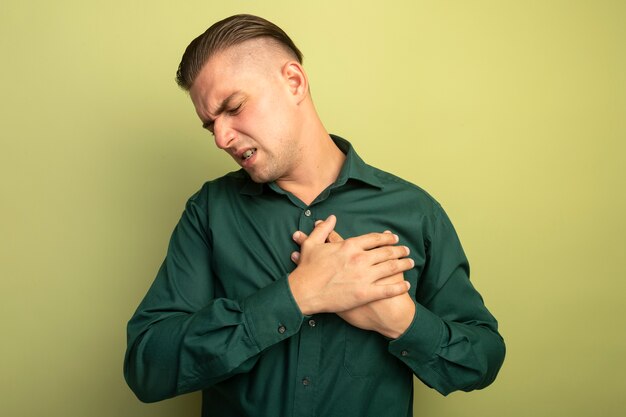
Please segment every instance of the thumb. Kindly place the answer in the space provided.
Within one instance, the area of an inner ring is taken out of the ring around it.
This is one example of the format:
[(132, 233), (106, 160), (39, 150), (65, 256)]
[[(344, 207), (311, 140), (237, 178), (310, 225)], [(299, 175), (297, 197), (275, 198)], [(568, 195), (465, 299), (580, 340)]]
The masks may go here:
[(317, 223), (315, 227), (309, 236), (309, 240), (311, 240), (316, 243), (323, 243), (327, 241), (329, 234), (333, 231), (336, 224), (336, 218), (334, 215), (330, 215), (326, 220), (321, 222)]
[[(343, 237), (334, 230), (328, 235), (327, 242), (332, 243), (336, 243), (344, 241)], [(323, 221), (319, 220), (315, 222), (316, 226), (322, 222)]]

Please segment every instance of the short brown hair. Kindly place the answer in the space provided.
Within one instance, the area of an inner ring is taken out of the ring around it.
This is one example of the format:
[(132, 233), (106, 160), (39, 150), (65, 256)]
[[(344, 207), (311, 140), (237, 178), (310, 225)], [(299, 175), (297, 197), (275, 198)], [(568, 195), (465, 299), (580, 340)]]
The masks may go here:
[(185, 90), (189, 90), (205, 63), (216, 53), (230, 47), (251, 39), (263, 37), (273, 40), (302, 64), (303, 55), (290, 38), (281, 28), (269, 21), (257, 16), (245, 14), (239, 14), (227, 18), (215, 23), (189, 44), (183, 55), (177, 71), (176, 78), (177, 84)]

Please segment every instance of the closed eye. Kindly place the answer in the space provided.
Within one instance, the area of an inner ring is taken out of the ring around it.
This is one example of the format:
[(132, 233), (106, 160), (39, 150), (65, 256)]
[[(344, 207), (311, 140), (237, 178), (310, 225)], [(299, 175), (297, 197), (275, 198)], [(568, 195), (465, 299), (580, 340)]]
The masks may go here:
[(243, 102), (241, 102), (235, 107), (227, 110), (226, 113), (231, 116), (239, 114), (240, 110), (241, 111), (243, 104)]
[[(225, 113), (229, 116), (234, 116), (238, 115), (241, 111), (245, 102), (245, 99), (240, 102), (237, 106), (230, 108), (225, 108), (228, 102), (231, 98), (229, 97), (222, 105), (222, 106), (217, 112), (218, 118), (220, 114)], [(209, 131), (214, 136), (214, 128), (215, 120), (210, 120), (203, 123), (203, 128)]]

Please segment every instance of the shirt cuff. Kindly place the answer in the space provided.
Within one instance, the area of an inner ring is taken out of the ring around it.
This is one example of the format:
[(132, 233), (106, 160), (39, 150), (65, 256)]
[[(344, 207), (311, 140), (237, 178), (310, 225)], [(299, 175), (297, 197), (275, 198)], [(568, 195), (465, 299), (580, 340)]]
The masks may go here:
[(291, 292), (286, 276), (258, 291), (244, 300), (243, 306), (245, 321), (252, 337), (261, 351), (294, 335), (299, 331), (304, 318)]
[(407, 364), (413, 365), (430, 361), (440, 346), (445, 324), (442, 319), (418, 303), (416, 303), (416, 309), (414, 318), (408, 329), (398, 338), (389, 343), (389, 352)]

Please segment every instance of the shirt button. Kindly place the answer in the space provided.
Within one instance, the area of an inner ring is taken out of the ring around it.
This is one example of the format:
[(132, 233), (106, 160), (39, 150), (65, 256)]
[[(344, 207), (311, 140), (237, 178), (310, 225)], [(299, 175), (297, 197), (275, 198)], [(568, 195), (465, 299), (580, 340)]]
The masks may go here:
[(306, 211), (305, 209), (304, 215), (308, 217), (310, 217), (312, 213), (311, 212), (308, 208)]
[(314, 319), (310, 319), (308, 322), (309, 326), (311, 327), (315, 327), (316, 325), (316, 321)]
[(401, 352), (401, 356), (405, 357), (409, 355), (409, 352), (406, 350), (402, 350)]
[(281, 334), (284, 334), (286, 331), (286, 327), (284, 325), (280, 325), (278, 328), (278, 332)]
[(302, 381), (302, 383), (304, 386), (308, 386), (310, 384), (310, 380), (308, 378), (304, 378)]

